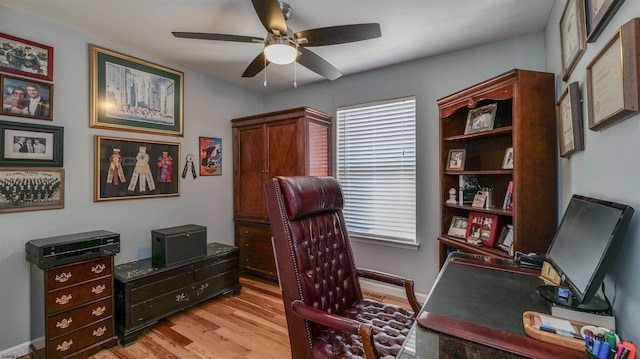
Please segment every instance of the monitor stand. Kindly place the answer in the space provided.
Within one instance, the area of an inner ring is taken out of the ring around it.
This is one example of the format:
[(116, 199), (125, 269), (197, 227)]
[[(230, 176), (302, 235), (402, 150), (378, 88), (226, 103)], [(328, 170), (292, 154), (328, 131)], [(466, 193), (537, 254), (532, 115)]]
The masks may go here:
[(557, 305), (563, 306), (571, 309), (580, 311), (600, 314), (603, 313), (609, 313), (611, 305), (596, 295), (592, 300), (586, 303), (579, 303), (573, 299), (572, 294), (567, 298), (560, 297), (558, 294), (558, 286), (542, 285), (537, 288), (537, 293), (543, 298)]

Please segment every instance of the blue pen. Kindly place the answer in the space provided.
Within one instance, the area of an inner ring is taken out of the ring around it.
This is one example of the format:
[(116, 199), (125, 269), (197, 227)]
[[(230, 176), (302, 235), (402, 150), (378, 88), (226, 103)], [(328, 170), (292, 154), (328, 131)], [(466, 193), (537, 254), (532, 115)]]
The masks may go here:
[(600, 349), (602, 342), (598, 340), (594, 340), (593, 348), (592, 349), (592, 353), (597, 356), (599, 354), (600, 350)]
[(609, 343), (605, 341), (606, 342), (603, 342), (598, 353), (598, 357), (601, 359), (607, 359), (609, 355), (610, 347)]

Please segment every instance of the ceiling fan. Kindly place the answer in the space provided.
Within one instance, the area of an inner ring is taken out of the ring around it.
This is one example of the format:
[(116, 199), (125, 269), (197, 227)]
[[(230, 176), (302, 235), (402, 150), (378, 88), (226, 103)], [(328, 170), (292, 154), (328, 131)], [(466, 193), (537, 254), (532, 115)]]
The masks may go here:
[(376, 23), (353, 24), (312, 29), (293, 33), (287, 26), (286, 22), (292, 14), (292, 9), (288, 4), (274, 0), (252, 0), (253, 6), (260, 20), (268, 33), (265, 38), (237, 35), (193, 32), (171, 32), (175, 37), (182, 38), (239, 42), (259, 43), (264, 45), (264, 50), (258, 54), (248, 66), (241, 77), (253, 77), (259, 73), (270, 63), (285, 64), (295, 61), (310, 70), (330, 80), (334, 80), (343, 75), (337, 69), (325, 60), (306, 47), (333, 45), (366, 40), (381, 37), (380, 25)]

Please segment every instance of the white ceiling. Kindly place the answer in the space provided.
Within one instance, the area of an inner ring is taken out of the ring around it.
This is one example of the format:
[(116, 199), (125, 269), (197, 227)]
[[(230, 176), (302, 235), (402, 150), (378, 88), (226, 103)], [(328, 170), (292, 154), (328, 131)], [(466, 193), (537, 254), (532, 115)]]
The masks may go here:
[[(256, 91), (269, 92), (293, 87), (294, 65), (270, 65), (267, 69), (268, 87), (263, 87), (264, 71), (253, 78), (241, 78), (242, 74), (247, 66), (263, 48), (261, 44), (197, 40), (172, 37), (171, 31), (209, 32), (260, 37), (265, 37), (266, 33), (249, 0), (0, 0), (0, 4), (70, 27), (108, 41), (156, 57), (166, 64), (174, 64), (216, 77)], [(308, 48), (325, 59), (345, 75), (361, 72), (508, 38), (543, 31), (555, 0), (291, 0), (285, 0), (293, 9), (293, 14), (286, 24), (293, 32), (322, 27), (360, 23), (378, 22), (382, 33), (381, 38), (346, 44)], [(296, 67), (298, 86), (326, 80), (301, 66)]]

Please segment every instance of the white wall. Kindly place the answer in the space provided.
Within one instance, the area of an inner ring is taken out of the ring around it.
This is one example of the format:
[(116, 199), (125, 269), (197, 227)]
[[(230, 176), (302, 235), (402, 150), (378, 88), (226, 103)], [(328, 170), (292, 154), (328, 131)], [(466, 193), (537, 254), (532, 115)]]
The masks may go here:
[[(585, 145), (585, 150), (573, 154), (569, 159), (560, 159), (561, 187), (561, 213), (563, 213), (570, 198), (574, 193), (631, 205), (636, 211), (640, 211), (640, 193), (638, 189), (638, 178), (640, 178), (640, 168), (637, 164), (640, 151), (640, 115), (634, 116), (600, 131), (588, 130), (586, 87), (586, 67), (623, 24), (635, 17), (640, 17), (640, 1), (625, 1), (595, 43), (587, 43), (587, 49), (566, 83), (561, 80), (561, 64), (559, 23), (566, 0), (556, 1), (545, 32), (547, 67), (548, 71), (556, 73), (556, 99), (568, 84), (575, 81), (579, 82), (581, 88)], [(619, 332), (636, 343), (640, 341), (640, 287), (637, 276), (640, 271), (640, 232), (638, 214), (635, 214), (610, 276), (605, 281), (607, 295), (612, 302)]]

